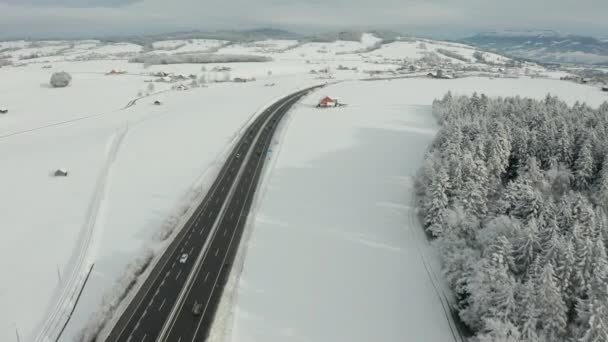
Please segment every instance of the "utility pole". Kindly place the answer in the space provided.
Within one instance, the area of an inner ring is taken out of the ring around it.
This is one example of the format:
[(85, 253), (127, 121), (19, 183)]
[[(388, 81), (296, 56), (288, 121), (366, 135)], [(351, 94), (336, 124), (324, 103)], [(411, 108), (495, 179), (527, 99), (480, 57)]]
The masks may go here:
[(17, 327), (16, 323), (14, 323), (15, 329), (16, 334), (17, 342), (21, 342), (19, 333)]

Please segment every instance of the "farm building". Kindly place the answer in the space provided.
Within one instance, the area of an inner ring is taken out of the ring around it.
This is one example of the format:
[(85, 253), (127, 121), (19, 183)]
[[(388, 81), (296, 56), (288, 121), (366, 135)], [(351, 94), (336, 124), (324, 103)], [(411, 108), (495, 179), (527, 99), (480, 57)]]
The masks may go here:
[(333, 107), (337, 107), (338, 105), (338, 101), (337, 99), (333, 99), (327, 96), (320, 100), (320, 101), (317, 106), (319, 108)]
[(8, 109), (4, 108), (0, 108), (0, 114), (4, 114), (8, 113)]

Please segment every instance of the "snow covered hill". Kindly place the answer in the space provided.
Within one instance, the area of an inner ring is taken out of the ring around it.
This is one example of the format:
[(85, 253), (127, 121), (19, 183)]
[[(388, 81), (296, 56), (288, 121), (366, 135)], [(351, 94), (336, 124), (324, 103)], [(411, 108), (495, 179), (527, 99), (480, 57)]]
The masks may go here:
[(504, 32), (495, 32), (479, 34), (466, 39), (466, 41), (482, 48), (500, 52), (513, 56), (525, 58), (542, 62), (597, 64), (608, 63), (608, 42), (591, 37), (586, 36), (563, 34), (552, 31), (526, 31), (522, 32), (514, 31), (508, 31)]

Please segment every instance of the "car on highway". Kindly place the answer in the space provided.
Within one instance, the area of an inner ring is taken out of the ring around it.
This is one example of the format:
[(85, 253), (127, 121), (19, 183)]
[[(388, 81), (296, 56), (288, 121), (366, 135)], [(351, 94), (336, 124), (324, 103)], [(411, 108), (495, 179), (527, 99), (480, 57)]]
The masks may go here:
[(183, 253), (180, 257), (179, 262), (183, 264), (187, 261), (188, 257), (188, 254), (187, 253)]
[(236, 155), (236, 159), (240, 159), (241, 155), (237, 153)]
[(193, 306), (192, 311), (192, 312), (194, 316), (200, 316), (202, 312), (202, 303), (198, 303), (196, 300)]

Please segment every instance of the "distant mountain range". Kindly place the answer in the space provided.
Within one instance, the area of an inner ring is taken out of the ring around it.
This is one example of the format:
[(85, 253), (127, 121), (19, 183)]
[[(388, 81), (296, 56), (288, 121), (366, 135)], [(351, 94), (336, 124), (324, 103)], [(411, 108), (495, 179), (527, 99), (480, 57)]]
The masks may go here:
[(555, 31), (543, 30), (539, 31), (508, 31), (481, 33), (469, 38), (464, 39), (464, 42), (489, 50), (515, 57), (524, 58), (547, 63), (559, 63), (592, 64), (608, 65), (608, 38), (597, 38), (585, 36), (559, 33)]

